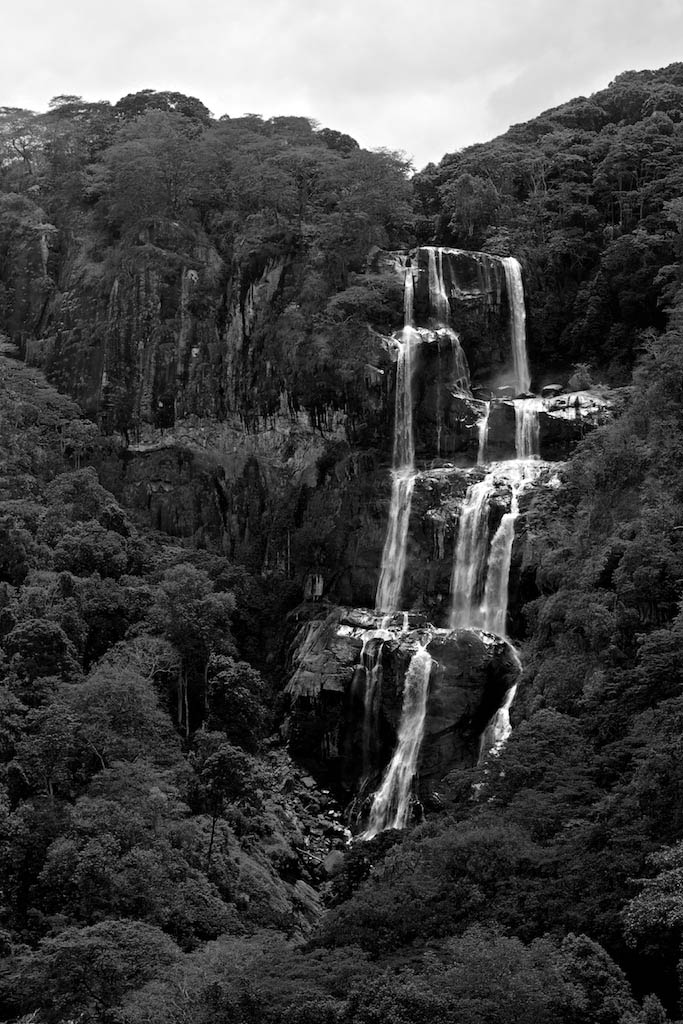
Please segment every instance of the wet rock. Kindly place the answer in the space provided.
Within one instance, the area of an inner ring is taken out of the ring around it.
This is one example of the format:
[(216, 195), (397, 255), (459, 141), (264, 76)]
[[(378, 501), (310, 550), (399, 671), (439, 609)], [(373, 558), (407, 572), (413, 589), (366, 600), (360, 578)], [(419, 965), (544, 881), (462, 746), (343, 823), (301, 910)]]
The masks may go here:
[(294, 886), (292, 897), (295, 905), (309, 924), (316, 924), (322, 913), (322, 906), (320, 898), (317, 892), (308, 884), (302, 880), (298, 880)]
[(328, 877), (333, 877), (337, 875), (343, 870), (345, 858), (343, 853), (338, 850), (332, 850), (324, 860), (322, 866), (325, 873)]
[[(378, 614), (338, 608), (316, 623), (307, 623), (292, 644), (293, 671), (286, 689), (290, 699), (290, 749), (295, 756), (315, 761), (341, 791), (351, 798), (365, 780), (377, 781), (394, 751), (402, 709), (404, 680), (418, 644), (426, 644), (433, 661), (419, 773), (420, 786), (425, 792), (456, 765), (477, 762), (480, 735), (518, 674), (518, 662), (507, 641), (481, 631), (436, 629), (422, 619), (411, 626), (399, 615), (387, 620)], [(381, 673), (376, 706), (369, 724), (365, 700), (369, 669), (360, 659), (364, 642), (378, 656)]]

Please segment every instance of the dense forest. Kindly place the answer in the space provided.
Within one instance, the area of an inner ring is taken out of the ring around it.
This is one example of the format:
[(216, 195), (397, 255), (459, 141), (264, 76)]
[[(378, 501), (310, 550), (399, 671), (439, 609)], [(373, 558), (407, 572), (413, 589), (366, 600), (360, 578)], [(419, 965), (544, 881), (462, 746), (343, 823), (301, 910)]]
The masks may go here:
[[(46, 113), (0, 108), (0, 1018), (5, 1020), (278, 1024), (412, 1024), (437, 1018), (451, 1024), (664, 1024), (682, 1017), (683, 839), (683, 194), (683, 64), (657, 71), (625, 72), (603, 91), (565, 104), (414, 174), (401, 153), (362, 150), (351, 137), (300, 118), (213, 118), (199, 100), (178, 93), (136, 92), (113, 105), (57, 96)], [(311, 613), (311, 580), (323, 580), (323, 602), (363, 597), (378, 544), (357, 555), (380, 470), (388, 466), (392, 420), (390, 362), (380, 339), (402, 321), (402, 289), (384, 254), (421, 245), (442, 245), (519, 258), (524, 270), (533, 383), (602, 388), (612, 401), (612, 419), (585, 435), (562, 464), (557, 486), (539, 491), (525, 510), (513, 637), (525, 665), (510, 738), (494, 759), (453, 769), (423, 820), (365, 841), (350, 838), (344, 797), (312, 761), (291, 758), (284, 727), (292, 625)]]

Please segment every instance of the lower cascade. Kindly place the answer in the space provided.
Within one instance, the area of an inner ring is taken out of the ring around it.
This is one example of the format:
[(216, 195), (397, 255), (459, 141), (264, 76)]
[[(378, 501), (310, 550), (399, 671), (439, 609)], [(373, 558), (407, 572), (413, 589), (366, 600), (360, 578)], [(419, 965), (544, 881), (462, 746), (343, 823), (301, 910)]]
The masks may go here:
[[(553, 485), (551, 464), (541, 459), (541, 426), (551, 417), (571, 425), (587, 402), (579, 395), (540, 397), (529, 393), (531, 378), (526, 348), (524, 296), (520, 264), (514, 259), (428, 246), (396, 261), (404, 282), (404, 325), (385, 345), (395, 361), (394, 436), (390, 496), (373, 610), (338, 607), (302, 624), (294, 644), (293, 671), (287, 688), (292, 698), (289, 749), (309, 758), (314, 744), (337, 785), (348, 794), (360, 839), (370, 839), (385, 830), (406, 828), (420, 805), (428, 811), (442, 779), (457, 765), (476, 765), (499, 753), (511, 732), (510, 714), (521, 674), (521, 661), (508, 635), (509, 589), (515, 542), (529, 488)], [(481, 387), (468, 362), (473, 350), (463, 346), (452, 311), (454, 301), (468, 301), (476, 288), (483, 289), (497, 310), (507, 310), (508, 366), (497, 376), (506, 382), (499, 396)], [(460, 409), (473, 447), (468, 467), (443, 461), (442, 439), (454, 437), (453, 408)], [(415, 558), (425, 550), (425, 528), (433, 530), (432, 568)], [(424, 382), (420, 375), (426, 365), (436, 369), (438, 384)], [(431, 433), (421, 402), (431, 401), (434, 428)], [(428, 584), (432, 625), (423, 612)]]
[(374, 795), (370, 811), (368, 826), (361, 838), (369, 839), (388, 828), (399, 829), (404, 828), (408, 822), (411, 810), (412, 786), (423, 736), (432, 659), (425, 647), (420, 646), (412, 658), (404, 681), (403, 704), (397, 745), (381, 785)]

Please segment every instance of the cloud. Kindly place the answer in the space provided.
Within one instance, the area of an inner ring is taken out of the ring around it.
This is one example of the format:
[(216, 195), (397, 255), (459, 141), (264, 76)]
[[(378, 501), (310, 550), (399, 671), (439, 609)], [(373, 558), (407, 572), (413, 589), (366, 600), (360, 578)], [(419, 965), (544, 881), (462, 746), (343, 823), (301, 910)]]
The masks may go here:
[(301, 114), (353, 135), (364, 145), (398, 148), (413, 154), (418, 165), (475, 141), (483, 141), (553, 105), (604, 86), (619, 72), (628, 68), (657, 67), (675, 60), (683, 31), (683, 4), (672, 0), (575, 0), (570, 4), (556, 0), (478, 0), (477, 4), (438, 0), (420, 8), (411, 0), (261, 0), (217, 2), (210, 0), (121, 0), (115, 5), (98, 0), (64, 0), (58, 5), (40, 0), (24, 0), (3, 28), (4, 53), (0, 66), (0, 103), (44, 109), (52, 95), (66, 92), (113, 100), (142, 88), (171, 88), (197, 96), (215, 113)]

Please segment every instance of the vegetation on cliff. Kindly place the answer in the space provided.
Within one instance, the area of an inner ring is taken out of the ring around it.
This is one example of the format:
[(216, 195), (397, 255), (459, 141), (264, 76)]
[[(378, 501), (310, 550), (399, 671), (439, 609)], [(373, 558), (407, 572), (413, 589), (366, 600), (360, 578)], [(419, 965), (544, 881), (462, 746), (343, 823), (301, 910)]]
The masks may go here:
[(591, 363), (617, 382), (628, 381), (635, 357), (641, 352), (651, 329), (663, 330), (667, 308), (676, 289), (676, 217), (683, 185), (683, 64), (676, 64), (658, 71), (624, 72), (603, 91), (570, 101), (510, 130), (493, 141), (446, 155), (438, 165), (430, 165), (413, 179), (422, 235), (445, 244), (514, 252), (524, 263), (536, 370), (547, 379), (571, 363)]
[[(389, 324), (397, 294), (395, 280), (378, 275), (356, 287), (353, 274), (364, 270), (370, 249), (410, 243), (412, 218), (408, 164), (399, 153), (362, 150), (352, 138), (297, 117), (211, 119), (199, 101), (187, 96), (146, 92), (124, 98), (115, 105), (81, 102), (78, 97), (58, 97), (45, 115), (6, 109), (0, 119), (3, 266), (0, 317), (31, 359), (44, 366), (56, 384), (73, 392), (106, 429), (135, 433), (145, 421), (164, 427), (189, 414), (244, 417), (249, 423), (278, 409), (283, 389), (291, 402), (315, 413), (350, 400), (369, 320)], [(270, 293), (268, 315), (253, 325), (253, 290), (266, 276)], [(221, 338), (232, 331), (239, 349), (231, 363), (221, 348)], [(172, 342), (180, 332), (180, 351)]]

